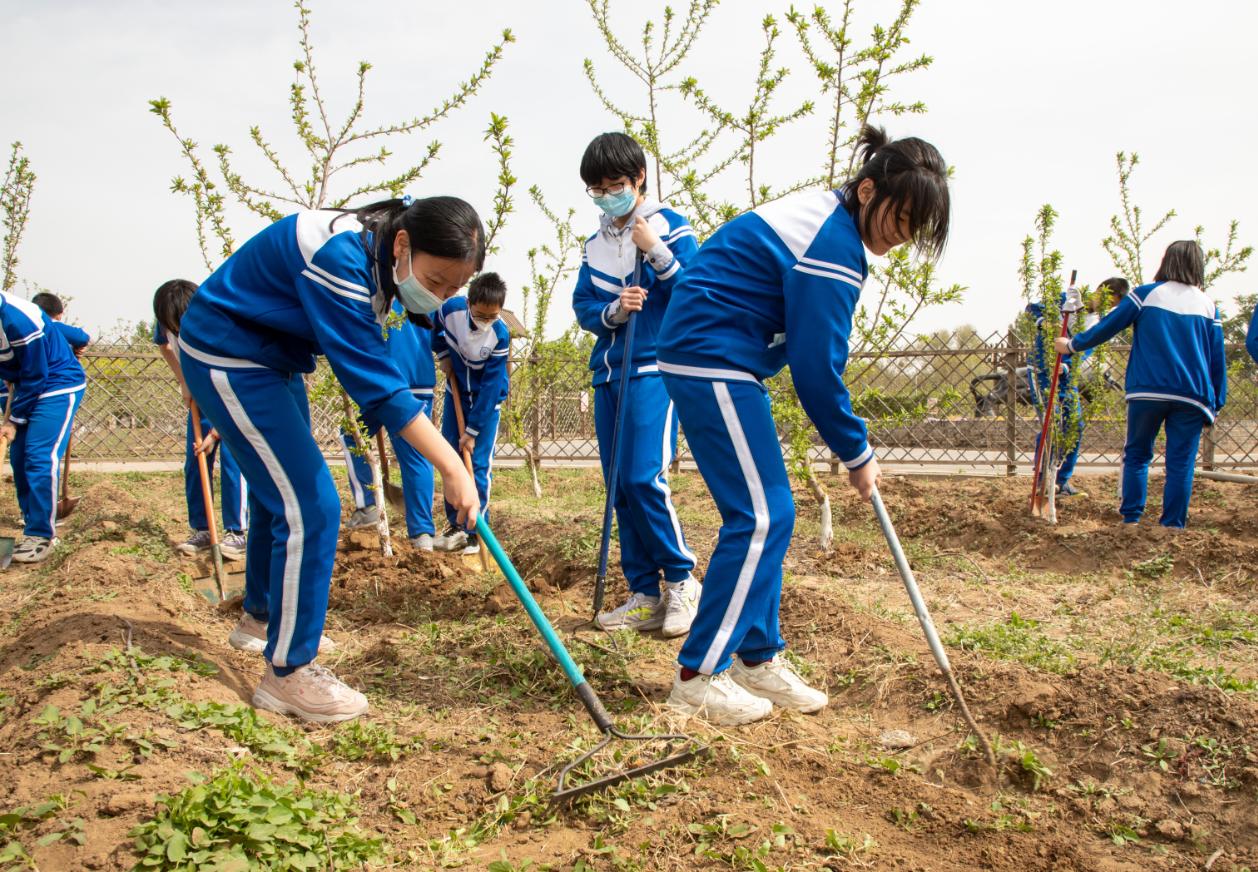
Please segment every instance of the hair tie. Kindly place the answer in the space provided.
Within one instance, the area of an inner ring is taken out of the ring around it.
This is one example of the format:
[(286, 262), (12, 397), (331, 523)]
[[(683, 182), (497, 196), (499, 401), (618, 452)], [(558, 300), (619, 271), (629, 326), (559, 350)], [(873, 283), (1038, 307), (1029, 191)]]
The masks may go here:
[(414, 202), (414, 198), (410, 194), (405, 194), (401, 197), (401, 201), (404, 208), (408, 208)]

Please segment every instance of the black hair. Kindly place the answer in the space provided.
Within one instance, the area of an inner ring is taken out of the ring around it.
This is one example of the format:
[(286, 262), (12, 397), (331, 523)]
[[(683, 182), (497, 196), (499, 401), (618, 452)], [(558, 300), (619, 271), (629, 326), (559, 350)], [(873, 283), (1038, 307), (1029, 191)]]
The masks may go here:
[(198, 288), (196, 283), (182, 279), (174, 279), (165, 282), (154, 292), (153, 307), (155, 318), (160, 326), (169, 334), (178, 334), (181, 320)]
[(31, 302), (37, 306), (46, 314), (51, 318), (55, 318), (63, 314), (64, 310), (64, 305), (58, 296), (50, 292), (45, 291), (36, 294), (31, 298)]
[(597, 136), (587, 147), (580, 163), (580, 176), (587, 186), (598, 185), (603, 179), (624, 176), (635, 183), (639, 173), (643, 173), (643, 181), (639, 191), (644, 194), (647, 190), (646, 177), (646, 157), (640, 144), (630, 136), (620, 132), (609, 132)]
[[(935, 146), (916, 137), (891, 140), (884, 129), (865, 125), (856, 142), (857, 153), (862, 165), (856, 175), (845, 182), (840, 189), (847, 210), (858, 223), (862, 237), (868, 239), (870, 220), (880, 215), (884, 202), (895, 217), (908, 210), (910, 236), (918, 252), (928, 259), (936, 259), (942, 252), (949, 238), (950, 200), (948, 185), (948, 168)], [(859, 200), (858, 187), (866, 178), (874, 182), (874, 195), (863, 208)]]
[(469, 305), (480, 304), (500, 307), (504, 305), (508, 288), (499, 275), (493, 271), (478, 275), (469, 285), (467, 295)]
[[(486, 253), (485, 230), (476, 210), (464, 200), (450, 196), (434, 196), (408, 201), (398, 198), (378, 202), (354, 209), (340, 210), (345, 214), (353, 214), (363, 227), (362, 240), (373, 261), (377, 285), (389, 306), (398, 294), (393, 277), (393, 247), (398, 230), (406, 230), (412, 252), (422, 252), (432, 256), (474, 264), (478, 271), (483, 265)], [(433, 325), (427, 316), (408, 312), (409, 320), (427, 329)], [(368, 233), (372, 234), (374, 248), (368, 244)], [(342, 215), (332, 220), (334, 225)]]
[(1199, 288), (1204, 284), (1204, 256), (1201, 246), (1194, 240), (1182, 240), (1171, 243), (1167, 249), (1157, 272), (1154, 277), (1155, 282), (1173, 281)]
[(1109, 278), (1100, 283), (1097, 288), (1098, 291), (1104, 289), (1109, 291), (1112, 296), (1119, 297), (1126, 296), (1130, 289), (1130, 283), (1126, 278), (1119, 276)]

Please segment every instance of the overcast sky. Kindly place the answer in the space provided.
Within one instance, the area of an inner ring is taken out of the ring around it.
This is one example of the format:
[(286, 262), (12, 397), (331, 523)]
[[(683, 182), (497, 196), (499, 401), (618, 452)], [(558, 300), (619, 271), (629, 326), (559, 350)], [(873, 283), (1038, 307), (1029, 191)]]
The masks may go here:
[[(1258, 113), (1252, 104), (1252, 37), (1258, 30), (1258, 4), (1200, 0), (1188, 6), (1163, 0), (925, 1), (910, 27), (914, 50), (935, 55), (934, 67), (898, 81), (895, 96), (928, 103), (928, 115), (885, 120), (893, 135), (919, 134), (935, 143), (955, 169), (952, 238), (940, 274), (970, 287), (964, 304), (933, 310), (920, 321), (921, 330), (971, 323), (985, 331), (1004, 327), (1020, 307), (1017, 274), (1021, 242), (1039, 205), (1051, 201), (1062, 214), (1057, 243), (1084, 281), (1094, 284), (1114, 271), (1099, 243), (1118, 204), (1113, 155), (1119, 149), (1141, 153), (1133, 191), (1151, 216), (1173, 206), (1180, 215), (1148, 245), (1144, 270), (1151, 275), (1166, 244), (1205, 224), (1208, 240), (1222, 240), (1229, 219), (1240, 219), (1242, 241), (1258, 241)], [(240, 155), (242, 174), (268, 187), (276, 183), (254, 156), (247, 131), (257, 123), (292, 164), (306, 165), (289, 121), (288, 92), (296, 50), (296, 12), (285, 0), (111, 0), (0, 0), (0, 143), (21, 139), (39, 177), (18, 275), (73, 299), (71, 317), (93, 330), (151, 316), (151, 291), (167, 277), (204, 278), (189, 202), (168, 192), (171, 177), (187, 172), (175, 142), (147, 110), (150, 97), (169, 97), (181, 132), (204, 147), (224, 141)], [(517, 208), (493, 263), (514, 290), (527, 281), (526, 250), (547, 240), (548, 230), (524, 192), (537, 183), (557, 208), (577, 207), (583, 228), (598, 221), (576, 173), (581, 152), (593, 134), (619, 126), (594, 97), (581, 69), (584, 57), (594, 59), (612, 96), (641, 109), (644, 95), (609, 56), (582, 0), (469, 0), (451, 3), (310, 0), (321, 84), (336, 116), (349, 110), (356, 61), (370, 60), (366, 119), (377, 124), (425, 113), (471, 71), (503, 27), (517, 35), (488, 85), (463, 110), (430, 130), (392, 143), (396, 168), (435, 138), (445, 144), (441, 157), (410, 192), (459, 194), (487, 214), (494, 186), (494, 159), (481, 138), (491, 111), (508, 116), (516, 143)], [(744, 102), (762, 42), (760, 19), (765, 12), (784, 17), (788, 3), (727, 0), (711, 17), (684, 71), (732, 109)], [(767, 157), (766, 183), (785, 183), (820, 165), (826, 120), (819, 114), (784, 133)], [(779, 105), (821, 95), (790, 34), (783, 34), (776, 63), (794, 68)], [(633, 45), (643, 20), (665, 4), (613, 2), (618, 33)], [(676, 144), (695, 129), (693, 109), (668, 103), (663, 128)], [(1226, 307), (1237, 293), (1252, 292), (1257, 271), (1222, 281), (1212, 292)], [(888, 19), (895, 2), (857, 0), (863, 22)], [(231, 214), (238, 241), (261, 227), (260, 219), (234, 208)], [(556, 328), (572, 319), (566, 296), (556, 307)]]

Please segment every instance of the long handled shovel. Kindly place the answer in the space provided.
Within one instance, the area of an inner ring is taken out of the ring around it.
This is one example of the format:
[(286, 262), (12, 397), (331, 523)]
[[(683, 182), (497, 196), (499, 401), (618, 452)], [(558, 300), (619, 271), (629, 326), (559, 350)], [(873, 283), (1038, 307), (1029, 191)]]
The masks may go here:
[[(7, 569), (11, 564), (16, 541), (14, 537), (0, 537), (0, 569)], [(4, 414), (4, 422), (8, 424), (13, 397), (14, 387), (10, 382), (7, 386), (8, 390)], [(9, 443), (7, 436), (0, 436), (0, 464), (6, 460)]]
[(943, 647), (892, 523), (878, 490), (874, 488), (871, 501), (879, 523), (929, 646), (967, 725), (973, 732), (982, 747), (988, 762), (994, 767), (997, 762), (992, 747), (972, 716), (953, 673), (947, 654)]
[(380, 459), (382, 480), (385, 497), (394, 509), (400, 511), (405, 511), (404, 489), (393, 483), (390, 479), (387, 451), (383, 428), (377, 431), (377, 446)]
[[(230, 596), (240, 593), (244, 587), (242, 573), (228, 574), (224, 569), (207, 461), (204, 453), (196, 452), (201, 486), (211, 543), (210, 548), (213, 567), (213, 589), (209, 585), (210, 577), (195, 578), (192, 582), (194, 589), (212, 603), (221, 603)], [(195, 442), (199, 446), (203, 439), (199, 409), (194, 399), (190, 405), (190, 410)], [(228, 584), (233, 580), (237, 582), (238, 586)]]
[[(628, 398), (628, 390), (631, 376), (636, 320), (635, 313), (630, 313), (625, 328), (625, 338), (621, 356), (621, 375), (611, 449), (611, 460), (607, 482), (598, 566), (593, 601), (593, 615), (596, 620), (603, 607), (608, 567), (614, 504), (618, 486), (622, 427)], [(634, 287), (641, 282), (642, 259), (640, 254), (636, 257), (633, 275)]]
[[(459, 439), (461, 443), (465, 434), (465, 420), (461, 404), (461, 399), (456, 377), (449, 377), (446, 382), (451, 393), (456, 420)], [(476, 558), (469, 559), (469, 555), (464, 556), (464, 563), (471, 563), (474, 559), (481, 572), (487, 572), (490, 568), (489, 560), (483, 546), (478, 552)], [(461, 453), (469, 475), (475, 482), (475, 476), (471, 452), (465, 449)]]
[[(1043, 512), (1044, 494), (1046, 487), (1055, 486), (1055, 480), (1051, 485), (1047, 483), (1049, 460), (1054, 454), (1048, 444), (1053, 424), (1053, 413), (1062, 365), (1062, 355), (1057, 354), (1043, 421), (1034, 459), (1032, 491), (1030, 501), (1031, 513), (1038, 515)], [(1069, 314), (1063, 311), (1060, 339), (1068, 336)], [(1072, 271), (1070, 287), (1074, 288), (1078, 270)]]
[[(555, 805), (564, 804), (577, 797), (603, 790), (621, 782), (679, 765), (707, 750), (685, 734), (651, 735), (637, 735), (624, 733), (616, 728), (611, 717), (558, 636), (481, 515), (477, 520), (477, 531), (537, 629), (561, 667), (586, 710), (604, 737), (595, 747), (566, 765), (561, 771), (551, 800)], [(630, 742), (664, 741), (670, 743), (670, 750), (679, 745), (681, 749), (649, 762), (638, 765), (580, 784), (570, 785), (568, 778), (615, 739)]]
[(72, 432), (68, 435), (63, 470), (61, 480), (61, 493), (56, 510), (56, 520), (62, 520), (71, 515), (79, 502), (80, 498), (69, 494), (69, 477), (71, 465), (72, 445)]

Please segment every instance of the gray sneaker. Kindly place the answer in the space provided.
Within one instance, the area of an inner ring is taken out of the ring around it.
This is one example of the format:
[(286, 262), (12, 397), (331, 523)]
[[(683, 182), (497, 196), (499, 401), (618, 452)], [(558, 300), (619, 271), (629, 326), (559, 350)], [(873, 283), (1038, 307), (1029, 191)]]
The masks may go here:
[(228, 531), (223, 537), (220, 543), (220, 550), (223, 557), (228, 560), (236, 561), (245, 559), (246, 553), (246, 538), (244, 533), (236, 531)]
[(410, 539), (411, 546), (417, 550), (428, 552), (434, 551), (434, 538), (432, 534), (424, 533)]
[(176, 546), (176, 550), (181, 553), (189, 555), (193, 555), (210, 548), (210, 535), (208, 530), (197, 530), (186, 540)]
[(378, 525), (379, 519), (378, 507), (374, 506), (353, 510), (345, 525), (347, 529), (357, 529), (374, 527)]
[(56, 538), (47, 538), (27, 536), (13, 549), (12, 560), (18, 563), (38, 563), (44, 561), (59, 542)]
[(611, 611), (600, 613), (596, 618), (597, 625), (605, 630), (634, 629), (640, 631), (658, 630), (663, 624), (665, 619), (665, 610), (661, 599), (634, 592), (621, 606)]
[(465, 531), (460, 530), (450, 527), (442, 535), (435, 538), (433, 544), (435, 550), (446, 552), (461, 551), (468, 543), (468, 537)]

